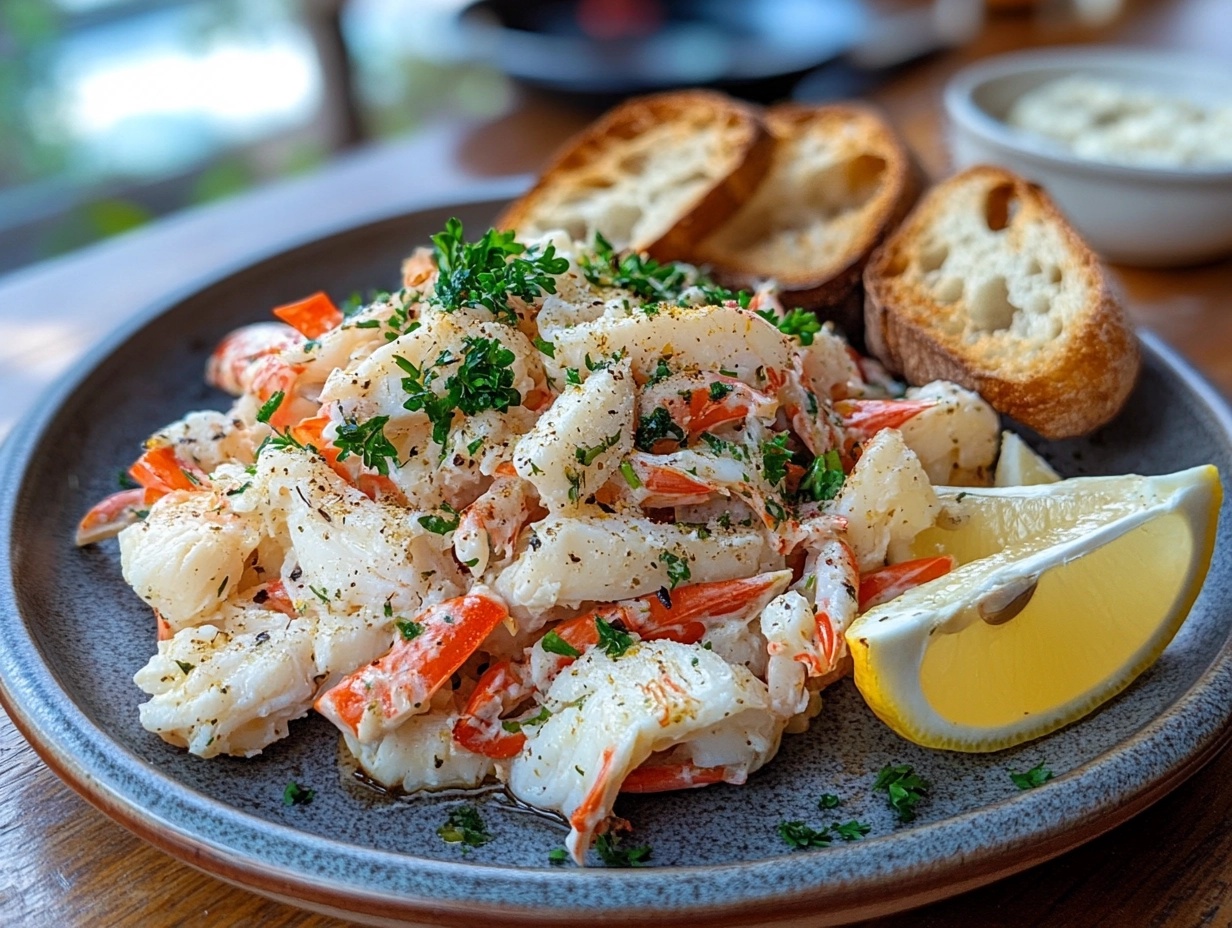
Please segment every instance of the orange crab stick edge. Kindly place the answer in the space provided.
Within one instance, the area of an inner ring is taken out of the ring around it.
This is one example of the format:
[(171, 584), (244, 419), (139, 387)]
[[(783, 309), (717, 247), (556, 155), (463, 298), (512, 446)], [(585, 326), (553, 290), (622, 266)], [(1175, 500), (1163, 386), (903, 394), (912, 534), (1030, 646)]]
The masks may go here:
[(890, 601), (908, 590), (945, 575), (957, 567), (956, 559), (951, 555), (940, 555), (908, 561), (877, 569), (861, 576), (859, 587), (859, 611), (864, 612), (877, 605)]
[(406, 718), (424, 709), (433, 693), (465, 662), (497, 625), (509, 616), (507, 608), (501, 600), (487, 592), (473, 592), (432, 606), (420, 613), (413, 622), (399, 623), (400, 638), (384, 656), (351, 674), (318, 698), (315, 708), (342, 729), (364, 741), (369, 741), (394, 728)]
[(317, 292), (301, 300), (274, 308), (273, 313), (277, 318), (291, 326), (309, 339), (313, 339), (338, 326), (343, 321), (344, 315), (324, 292)]
[(175, 490), (183, 490), (192, 491), (201, 489), (204, 475), (180, 461), (171, 445), (158, 445), (147, 449), (132, 466), (129, 471), (131, 478), (146, 489), (165, 493)]

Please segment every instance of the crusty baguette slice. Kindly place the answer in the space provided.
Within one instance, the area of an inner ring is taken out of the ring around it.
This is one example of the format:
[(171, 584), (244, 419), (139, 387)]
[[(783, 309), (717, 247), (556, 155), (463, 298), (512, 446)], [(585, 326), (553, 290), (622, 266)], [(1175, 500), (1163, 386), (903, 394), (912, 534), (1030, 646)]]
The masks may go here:
[(1110, 420), (1127, 400), (1140, 364), (1138, 341), (1123, 311), (1112, 296), (1098, 260), (1040, 188), (1003, 169), (983, 166), (969, 169), (932, 188), (893, 236), (874, 254), (865, 270), (865, 335), (868, 347), (880, 360), (915, 384), (946, 378), (978, 391), (996, 408), (1051, 439), (1085, 434)]
[(590, 241), (597, 230), (619, 250), (630, 248), (663, 258), (678, 256), (734, 212), (760, 182), (768, 166), (774, 144), (754, 109), (720, 94), (703, 91), (681, 91), (632, 99), (614, 109), (564, 145), (532, 189), (509, 207), (497, 222), (499, 227), (517, 230), (522, 237), (533, 237), (555, 229), (564, 229), (576, 240)]
[[(887, 122), (871, 109), (855, 105), (803, 106), (787, 104), (770, 108), (765, 119), (776, 142), (772, 166), (761, 185), (731, 219), (714, 231), (688, 256), (693, 262), (712, 265), (715, 275), (730, 287), (749, 287), (760, 279), (774, 278), (783, 293), (784, 304), (826, 310), (854, 304), (855, 322), (863, 311), (859, 291), (862, 270), (874, 248), (905, 215), (919, 191), (918, 173), (908, 151)], [(852, 320), (835, 319), (849, 328)]]

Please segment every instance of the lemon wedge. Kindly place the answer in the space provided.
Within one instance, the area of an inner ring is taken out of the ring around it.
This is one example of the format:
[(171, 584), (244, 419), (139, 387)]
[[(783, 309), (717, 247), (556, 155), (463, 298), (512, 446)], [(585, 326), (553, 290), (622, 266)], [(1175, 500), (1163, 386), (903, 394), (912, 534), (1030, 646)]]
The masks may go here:
[(846, 632), (857, 686), (874, 712), (901, 736), (928, 747), (975, 752), (1000, 750), (1046, 734), (1078, 719), (1121, 691), (1157, 658), (1175, 634), (1197, 596), (1210, 563), (1222, 491), (1217, 470), (1208, 465), (1165, 476), (1079, 478), (1029, 487), (978, 489), (937, 488), (944, 507), (938, 524), (915, 541), (915, 554), (953, 553), (958, 568), (860, 616)]
[(1057, 482), (1061, 478), (1049, 464), (1015, 433), (1004, 430), (994, 476), (994, 486), (1001, 487), (1026, 486)]

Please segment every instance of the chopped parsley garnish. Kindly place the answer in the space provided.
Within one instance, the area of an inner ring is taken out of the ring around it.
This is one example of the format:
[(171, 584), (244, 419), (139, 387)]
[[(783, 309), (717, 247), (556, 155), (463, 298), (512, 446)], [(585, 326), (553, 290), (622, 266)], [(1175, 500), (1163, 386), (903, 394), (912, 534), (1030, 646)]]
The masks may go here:
[(834, 449), (815, 458), (808, 468), (799, 485), (799, 497), (820, 501), (834, 499), (842, 488), (845, 477), (839, 453)]
[(411, 641), (418, 637), (423, 632), (423, 628), (422, 624), (410, 620), (398, 619), (394, 623), (402, 639), (406, 641)]
[(338, 307), (345, 317), (351, 317), (372, 304), (389, 300), (391, 294), (387, 291), (370, 290), (366, 298), (358, 291), (352, 292)]
[(431, 533), (443, 535), (455, 530), (459, 526), (460, 516), (448, 503), (442, 503), (441, 508), (450, 518), (434, 515), (422, 516), (418, 518), (419, 524)]
[(527, 302), (535, 301), (542, 293), (556, 293), (554, 275), (564, 274), (569, 268), (569, 259), (556, 256), (554, 245), (549, 244), (540, 251), (539, 246), (527, 247), (516, 241), (514, 232), (490, 229), (475, 243), (465, 243), (462, 223), (456, 217), (447, 220), (444, 231), (432, 236), (435, 261), (440, 271), (432, 301), (449, 313), (463, 307), (485, 307), (501, 321), (511, 325), (517, 325), (517, 315), (509, 301), (515, 297)]
[(829, 847), (832, 839), (828, 829), (817, 830), (798, 820), (778, 822), (777, 831), (779, 836), (794, 849), (819, 848)]
[(285, 397), (285, 392), (280, 390), (271, 395), (267, 401), (263, 403), (256, 414), (256, 421), (267, 424), (281, 405)]
[[(516, 355), (497, 340), (470, 336), (464, 340), (463, 355), (460, 361), (447, 350), (441, 353), (432, 365), (421, 370), (405, 358), (396, 355), (393, 360), (406, 375), (400, 382), (408, 397), (403, 406), (409, 411), (424, 411), (433, 425), (432, 440), (443, 446), (448, 438), (455, 410), (470, 416), (491, 408), (505, 413), (510, 407), (521, 406), (521, 394), (513, 387), (514, 373), (511, 367)], [(439, 394), (430, 387), (440, 378), (439, 369), (458, 363), (458, 369), (443, 382), (444, 394)]]
[(914, 773), (912, 765), (888, 765), (880, 771), (873, 785), (874, 790), (886, 790), (889, 804), (896, 814), (900, 822), (911, 822), (916, 816), (915, 806), (928, 795), (930, 783)]
[(502, 729), (511, 733), (517, 733), (521, 731), (524, 726), (533, 725), (540, 725), (550, 719), (553, 713), (545, 706), (540, 708), (539, 712), (534, 715), (520, 721), (508, 720), (502, 722)]
[(120, 489), (124, 490), (137, 489), (141, 485), (135, 481), (126, 470), (122, 469), (117, 472), (117, 482)]
[(787, 467), (794, 453), (786, 447), (789, 437), (788, 433), (781, 433), (773, 438), (761, 443), (761, 449), (763, 461), (763, 473), (767, 482), (774, 487), (783, 481), (787, 472)]
[(565, 383), (570, 383), (577, 387), (582, 381), (582, 376), (580, 371), (575, 367), (565, 367)]
[(618, 431), (604, 439), (598, 444), (588, 448), (578, 447), (575, 451), (576, 460), (585, 466), (589, 466), (602, 453), (615, 445), (620, 439), (622, 431)]
[(474, 456), (477, 451), (481, 448), (484, 442), (484, 437), (479, 437), (467, 444), (467, 451), (468, 455)]
[(550, 358), (555, 358), (555, 348), (553, 343), (537, 336), (533, 339), (533, 343), (539, 351)]
[(643, 486), (642, 482), (635, 472), (631, 463), (627, 460), (622, 462), (619, 468), (620, 472), (631, 489), (637, 490)]
[(849, 842), (858, 840), (866, 836), (871, 830), (871, 825), (854, 820), (843, 823), (833, 823), (831, 826), (832, 831), (840, 838), (844, 841)]
[(709, 399), (714, 402), (719, 402), (733, 391), (733, 387), (722, 381), (715, 380), (710, 383), (709, 388)]
[(620, 836), (609, 832), (598, 837), (595, 844), (596, 851), (606, 866), (625, 868), (642, 866), (652, 855), (652, 848), (648, 845), (629, 848), (620, 848), (621, 840)]
[(1043, 785), (1054, 776), (1053, 772), (1042, 762), (1024, 773), (1010, 772), (1009, 774), (1015, 785), (1021, 790), (1033, 789)]
[(592, 248), (594, 257), (585, 254), (579, 255), (579, 266), (587, 280), (592, 284), (602, 287), (626, 289), (645, 300), (677, 302), (685, 290), (694, 284), (687, 266), (676, 262), (662, 263), (634, 252), (619, 256), (609, 241), (596, 231)]
[(834, 794), (826, 793), (819, 798), (818, 804), (818, 808), (823, 810), (834, 809), (841, 803), (841, 798)]
[(550, 864), (559, 866), (567, 862), (568, 858), (568, 854), (566, 850), (560, 847), (551, 849), (548, 853), (548, 860)]
[(312, 593), (323, 603), (328, 605), (329, 599), (326, 591), (322, 590), (310, 585), (309, 588)]
[(747, 460), (747, 455), (744, 447), (733, 442), (718, 437), (708, 432), (703, 432), (700, 437), (714, 454), (729, 456), (738, 461)]
[(801, 821), (781, 821), (777, 827), (778, 834), (788, 844), (795, 849), (820, 848), (829, 847), (836, 837), (846, 842), (859, 840), (871, 832), (871, 825), (854, 820), (843, 823), (834, 822), (828, 827), (816, 829)]
[(582, 475), (578, 474), (567, 468), (564, 472), (569, 485), (568, 496), (568, 500), (573, 503), (577, 503), (581, 497), (582, 483)]
[(687, 559), (667, 551), (662, 551), (659, 556), (659, 561), (665, 565), (671, 589), (675, 589), (679, 584), (690, 579), (691, 573)]
[(467, 337), (464, 343), (464, 356), (458, 371), (445, 382), (452, 396), (456, 390), (456, 404), (465, 415), (473, 415), (488, 409), (506, 412), (509, 408), (521, 405), (521, 394), (513, 388), (514, 374), (511, 366), (515, 359), (515, 354), (495, 339)]
[(781, 331), (785, 334), (796, 337), (802, 345), (807, 346), (812, 344), (817, 333), (821, 331), (823, 325), (816, 315), (807, 310), (796, 308), (787, 312), (786, 316), (781, 318), (772, 310), (759, 310), (757, 314), (776, 326)]
[(556, 631), (552, 629), (541, 639), (540, 644), (544, 651), (568, 657), (575, 658), (581, 656), (581, 651), (562, 638)]
[(488, 831), (477, 809), (471, 805), (460, 805), (449, 812), (446, 822), (436, 832), (446, 843), (462, 844), (466, 847), (480, 847), (492, 840), (493, 836)]
[(340, 451), (337, 460), (342, 461), (353, 455), (359, 456), (365, 466), (374, 469), (383, 476), (389, 476), (389, 461), (397, 462), (398, 452), (384, 433), (384, 426), (389, 421), (389, 416), (377, 416), (362, 423), (353, 418), (346, 418), (337, 428), (333, 443)]
[(270, 447), (278, 451), (285, 451), (290, 448), (299, 451), (315, 451), (313, 445), (300, 445), (298, 439), (288, 431), (276, 431), (267, 437), (256, 450), (256, 457), (261, 457), (261, 452)]
[(699, 288), (702, 293), (705, 303), (711, 305), (734, 301), (742, 308), (746, 309), (750, 306), (753, 295), (750, 291), (742, 290), (734, 292), (720, 286), (703, 283), (699, 283)]
[(251, 487), (251, 481), (249, 481), (237, 488), (233, 488), (225, 492), (225, 496), (234, 496), (241, 495)]
[(634, 643), (633, 637), (616, 625), (609, 623), (600, 617), (596, 615), (595, 622), (598, 635), (598, 644), (608, 656), (614, 659), (623, 656)]
[(660, 358), (657, 362), (655, 370), (651, 374), (647, 381), (647, 385), (651, 385), (671, 376), (673, 372), (667, 363), (666, 359)]
[(300, 785), (293, 780), (288, 782), (283, 793), (283, 802), (284, 806), (302, 805), (310, 803), (313, 799), (315, 794), (315, 790)]
[(194, 669), (195, 665), (187, 662), (181, 661), (177, 659), (175, 662), (180, 669), (186, 676)]
[(767, 513), (774, 521), (774, 525), (776, 528), (788, 518), (787, 510), (780, 504), (772, 498), (767, 497), (764, 501), (764, 506)]
[[(392, 311), (385, 324), (390, 330), (384, 334), (386, 341), (392, 341), (403, 335), (414, 331), (419, 328), (421, 324), (418, 320), (411, 318), (410, 314), (413, 303), (406, 303), (402, 301), (397, 301), (392, 304)], [(418, 293), (413, 297), (418, 300)]]
[(433, 425), (432, 439), (443, 446), (448, 437), (456, 405), (456, 398), (447, 391), (444, 395), (439, 395), (429, 387), (438, 377), (437, 372), (429, 367), (422, 371), (405, 358), (395, 355), (394, 360), (397, 365), (407, 376), (401, 379), (401, 386), (408, 396), (402, 405), (409, 411), (424, 411)]
[(652, 451), (657, 442), (664, 440), (671, 440), (681, 443), (685, 442), (685, 434), (682, 428), (673, 420), (665, 407), (659, 406), (651, 414), (640, 418), (635, 435), (635, 446), (640, 450), (648, 452)]

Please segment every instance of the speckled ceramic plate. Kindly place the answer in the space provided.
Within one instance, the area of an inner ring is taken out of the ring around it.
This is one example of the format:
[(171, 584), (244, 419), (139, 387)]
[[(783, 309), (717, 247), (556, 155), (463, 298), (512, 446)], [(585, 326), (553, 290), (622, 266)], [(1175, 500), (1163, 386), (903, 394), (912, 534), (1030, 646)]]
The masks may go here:
[[(1189, 620), (1158, 663), (1108, 706), (1066, 730), (1021, 748), (987, 757), (931, 752), (901, 741), (871, 715), (848, 680), (827, 691), (825, 712), (807, 735), (788, 738), (778, 759), (744, 786), (621, 799), (616, 810), (636, 824), (636, 840), (653, 845), (652, 866), (637, 870), (550, 867), (547, 855), (565, 836), (558, 822), (517, 810), (497, 791), (476, 798), (495, 840), (466, 854), (435, 835), (458, 796), (432, 795), (391, 801), (356, 786), (338, 762), (338, 742), (331, 725), (315, 715), (292, 724), (291, 736), (252, 760), (194, 758), (146, 733), (136, 719), (142, 696), (130, 680), (155, 647), (150, 613), (122, 583), (114, 541), (81, 551), (71, 545), (76, 520), (92, 502), (115, 489), (116, 477), (151, 431), (191, 409), (225, 404), (200, 382), (205, 357), (218, 338), (236, 325), (263, 318), (269, 307), (321, 288), (341, 298), (356, 289), (394, 284), (400, 258), (456, 213), (472, 228), (483, 227), (500, 205), (486, 200), (419, 212), (353, 229), (268, 258), (151, 311), (99, 352), (9, 440), (0, 466), (0, 693), (15, 722), (53, 769), (103, 811), (169, 853), (237, 884), (296, 904), (381, 923), (550, 925), (590, 921), (636, 925), (832, 924), (899, 909), (966, 890), (1046, 859), (1109, 829), (1164, 795), (1222, 747), (1232, 706), (1232, 649), (1229, 642), (1230, 518), (1222, 518), (1214, 567)], [(1223, 403), (1188, 367), (1148, 336), (1144, 372), (1125, 412), (1111, 426), (1085, 440), (1039, 445), (1065, 475), (1169, 471), (1209, 461), (1232, 474), (1232, 429)], [(824, 791), (844, 797), (840, 815), (872, 824), (867, 840), (822, 850), (792, 853), (775, 834), (779, 820), (832, 821), (815, 806)], [(877, 770), (889, 762), (911, 763), (936, 786), (915, 824), (899, 827), (871, 786)], [(1018, 792), (1007, 774), (1043, 761), (1058, 774), (1055, 780), (1031, 792)], [(309, 805), (283, 806), (282, 789), (292, 779), (317, 791)]]

